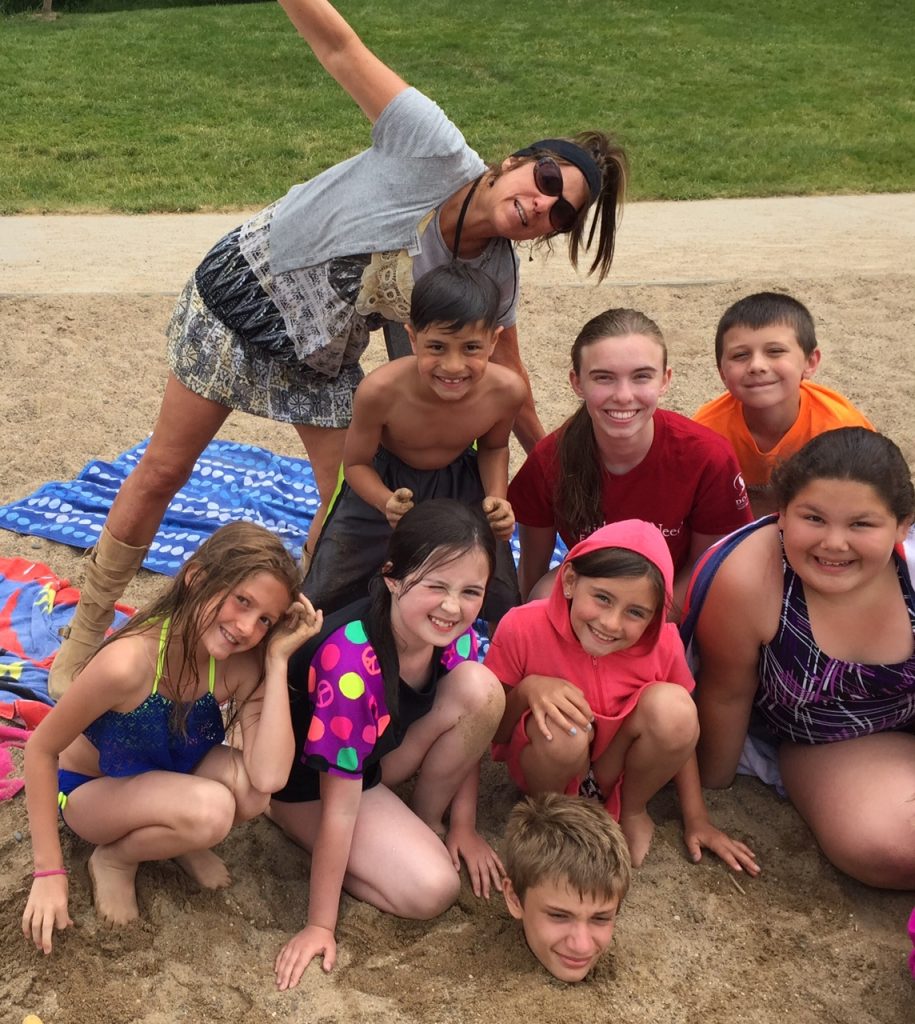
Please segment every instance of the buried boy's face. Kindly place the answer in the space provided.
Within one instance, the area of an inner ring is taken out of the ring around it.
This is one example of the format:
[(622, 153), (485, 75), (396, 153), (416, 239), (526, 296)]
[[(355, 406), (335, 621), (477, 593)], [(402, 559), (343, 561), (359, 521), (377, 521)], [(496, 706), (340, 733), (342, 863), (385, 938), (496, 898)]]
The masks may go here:
[(608, 946), (612, 938), (619, 901), (617, 897), (607, 898), (588, 894), (582, 895), (567, 883), (547, 880), (527, 889), (523, 902), (519, 900), (509, 880), (504, 879), (503, 890), (507, 906), (512, 916), (521, 921), (526, 941), (532, 953), (551, 975), (564, 982), (579, 982), (586, 976)]
[(483, 376), (502, 327), (489, 328), (481, 323), (470, 323), (455, 331), (446, 330), (443, 325), (434, 323), (416, 332), (409, 324), (407, 328), (417, 360), (418, 372), (440, 400), (453, 401), (463, 398)]

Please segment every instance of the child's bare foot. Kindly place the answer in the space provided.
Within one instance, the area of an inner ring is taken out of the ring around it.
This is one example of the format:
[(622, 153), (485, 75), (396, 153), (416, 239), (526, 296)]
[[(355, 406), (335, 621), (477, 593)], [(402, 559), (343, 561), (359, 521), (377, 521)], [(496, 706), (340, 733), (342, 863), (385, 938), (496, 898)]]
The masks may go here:
[(95, 909), (100, 918), (112, 925), (125, 925), (139, 917), (136, 895), (135, 881), (138, 864), (125, 864), (109, 856), (105, 847), (97, 847), (89, 859), (88, 868), (93, 887)]
[(229, 872), (224, 862), (210, 849), (190, 852), (174, 858), (175, 862), (200, 886), (207, 889), (215, 889), (224, 888), (230, 885), (232, 880)]
[(626, 839), (629, 848), (632, 867), (640, 867), (643, 863), (650, 847), (655, 825), (646, 811), (636, 813), (620, 815), (620, 827)]

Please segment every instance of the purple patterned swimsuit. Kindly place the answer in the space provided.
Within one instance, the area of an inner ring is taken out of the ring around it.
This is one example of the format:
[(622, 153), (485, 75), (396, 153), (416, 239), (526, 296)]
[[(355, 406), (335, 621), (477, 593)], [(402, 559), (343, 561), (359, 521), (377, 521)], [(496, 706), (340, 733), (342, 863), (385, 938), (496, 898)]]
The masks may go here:
[[(778, 630), (770, 643), (762, 646), (759, 667), (759, 687), (755, 701), (755, 715), (776, 738), (807, 744), (818, 744), (854, 738), (879, 732), (903, 729), (915, 720), (915, 652), (902, 664), (870, 665), (831, 659), (818, 648), (812, 633), (802, 582), (791, 567), (784, 561), (784, 594)], [(893, 555), (912, 630), (915, 636), (915, 593), (904, 561)]]
[(274, 798), (288, 803), (320, 799), (320, 773), (361, 780), (365, 790), (381, 782), (381, 758), (400, 745), (409, 726), (431, 710), (439, 679), (465, 660), (477, 661), (477, 638), (470, 628), (435, 657), (430, 680), (420, 692), (400, 681), (396, 722), (389, 714), (379, 664), (364, 629), (369, 600), (361, 600), (330, 616), (320, 633), (291, 657), (288, 671), (296, 753), (288, 783)]

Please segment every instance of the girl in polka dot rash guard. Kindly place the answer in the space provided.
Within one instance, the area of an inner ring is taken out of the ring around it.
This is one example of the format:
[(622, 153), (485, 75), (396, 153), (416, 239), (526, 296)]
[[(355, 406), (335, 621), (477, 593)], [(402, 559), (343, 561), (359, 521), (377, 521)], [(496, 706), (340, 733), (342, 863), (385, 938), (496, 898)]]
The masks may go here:
[[(289, 676), (296, 754), (287, 786), (273, 797), (269, 816), (312, 855), (307, 925), (282, 948), (275, 965), (278, 988), (295, 987), (312, 958), (321, 955), (324, 971), (332, 970), (336, 957), (335, 933), (341, 889), (398, 917), (432, 919), (452, 905), (460, 892), (460, 859), (466, 863), (475, 894), (488, 897), (491, 886), (499, 886), (503, 866), (476, 830), (478, 765), (502, 715), (505, 700), (497, 677), (477, 661), (477, 640), (470, 625), (478, 616), (495, 557), (493, 533), (481, 511), (444, 498), (421, 503), (404, 516), (390, 537), (386, 560), (365, 598), (327, 617), (321, 632), (289, 658)], [(388, 788), (416, 776), (409, 808)]]

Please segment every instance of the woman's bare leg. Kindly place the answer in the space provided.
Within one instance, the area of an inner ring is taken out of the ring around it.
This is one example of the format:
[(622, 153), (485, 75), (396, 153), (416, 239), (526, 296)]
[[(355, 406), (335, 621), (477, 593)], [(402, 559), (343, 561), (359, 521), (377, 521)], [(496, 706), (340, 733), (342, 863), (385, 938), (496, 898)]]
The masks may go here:
[(117, 494), (98, 542), (87, 565), (80, 603), (72, 621), (64, 634), (66, 638), (51, 668), (48, 691), (59, 698), (69, 686), (74, 676), (97, 648), (113, 619), (115, 602), (119, 599), (139, 568), (170, 501), (189, 477), (198, 456), (211, 440), (229, 413), (228, 408), (193, 394), (170, 373), (158, 420), (146, 451)]
[(312, 555), (323, 524), (326, 510), (336, 489), (343, 460), (343, 451), (346, 432), (346, 428), (325, 428), (295, 423), (295, 428), (304, 446), (313, 470), (320, 501), (320, 507), (316, 512), (307, 536), (306, 551)]
[(189, 478), (196, 460), (218, 432), (231, 410), (227, 407), (200, 396), (189, 390), (170, 373), (167, 382), (159, 415), (146, 451), (118, 492), (108, 516), (107, 527), (116, 539), (134, 546), (148, 545), (152, 541), (171, 500)]

